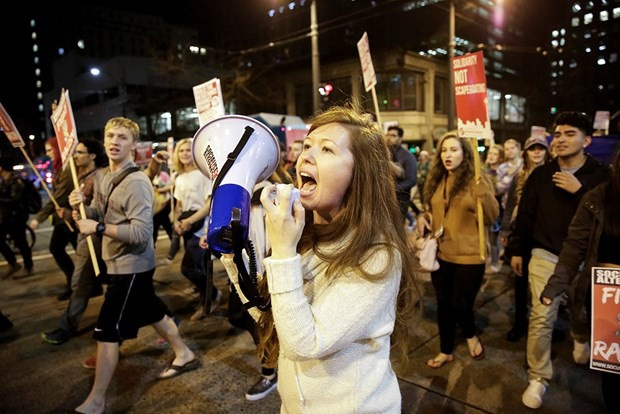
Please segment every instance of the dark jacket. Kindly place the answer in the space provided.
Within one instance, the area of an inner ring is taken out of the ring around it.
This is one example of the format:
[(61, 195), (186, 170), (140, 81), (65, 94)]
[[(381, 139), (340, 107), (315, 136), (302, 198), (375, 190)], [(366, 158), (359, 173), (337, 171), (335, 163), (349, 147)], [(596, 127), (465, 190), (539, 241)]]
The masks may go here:
[[(68, 198), (73, 188), (73, 183), (71, 173), (69, 168), (63, 169), (56, 171), (52, 184), (53, 188), (53, 194), (54, 198), (60, 207), (71, 209)], [(56, 213), (55, 204), (50, 200), (45, 204), (43, 205), (41, 209), (37, 214), (35, 218), (39, 223), (43, 223), (51, 214), (53, 224), (63, 223), (64, 221), (60, 219)]]
[(610, 175), (609, 167), (587, 155), (585, 164), (573, 174), (580, 182), (582, 186), (576, 193), (572, 194), (556, 186), (552, 179), (554, 173), (561, 171), (557, 159), (534, 169), (524, 186), (518, 209), (514, 231), (511, 235), (508, 248), (510, 256), (527, 256), (533, 248), (542, 248), (554, 254), (559, 255), (571, 221), (583, 195), (599, 184), (609, 179)]
[(598, 264), (598, 249), (599, 241), (604, 225), (604, 195), (607, 183), (598, 186), (584, 196), (570, 225), (567, 236), (554, 271), (542, 293), (541, 296), (553, 299), (564, 292), (568, 294), (570, 301), (570, 308), (579, 312), (585, 303), (586, 295), (591, 282), (591, 268)]
[(22, 180), (13, 173), (12, 173), (9, 178), (0, 182), (0, 223), (9, 223), (12, 221), (16, 220), (20, 222), (25, 222), (28, 217), (28, 212), (23, 202), (22, 197), (24, 190), (24, 184)]

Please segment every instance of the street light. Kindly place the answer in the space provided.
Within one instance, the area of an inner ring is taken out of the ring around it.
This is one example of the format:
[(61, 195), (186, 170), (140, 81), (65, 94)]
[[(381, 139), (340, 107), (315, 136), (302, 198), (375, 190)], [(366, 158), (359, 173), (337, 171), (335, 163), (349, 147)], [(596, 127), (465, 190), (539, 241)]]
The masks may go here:
[(122, 115), (124, 118), (126, 115), (125, 104), (127, 100), (124, 78), (118, 79), (114, 76), (108, 72), (101, 69), (97, 67), (91, 67), (88, 72), (93, 76), (98, 78), (99, 76), (104, 75), (111, 79), (118, 87), (117, 91), (120, 100)]
[(311, 53), (312, 59), (312, 78), (313, 100), (313, 108), (314, 112), (319, 111), (320, 107), (319, 85), (320, 81), (320, 65), (319, 56), (318, 33), (317, 13), (316, 4), (316, 0), (312, 0), (310, 7), (311, 20), (310, 31), (312, 51)]

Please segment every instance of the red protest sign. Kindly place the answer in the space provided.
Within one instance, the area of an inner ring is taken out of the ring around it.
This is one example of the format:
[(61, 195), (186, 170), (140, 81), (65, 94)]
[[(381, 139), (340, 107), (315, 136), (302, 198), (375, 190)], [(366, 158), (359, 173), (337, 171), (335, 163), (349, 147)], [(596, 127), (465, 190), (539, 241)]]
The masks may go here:
[(153, 152), (152, 142), (138, 142), (136, 146), (135, 153), (134, 161), (137, 165), (142, 166), (148, 164), (152, 158)]
[(0, 102), (0, 126), (5, 133), (12, 146), (15, 148), (26, 146), (22, 138), (8, 113), (6, 111), (2, 104)]
[(590, 368), (613, 373), (620, 374), (620, 268), (592, 267), (592, 279), (592, 310), (591, 351)]
[(56, 135), (62, 159), (63, 167), (66, 167), (68, 159), (73, 156), (74, 151), (78, 143), (77, 136), (77, 132), (73, 115), (68, 90), (61, 92), (60, 100), (51, 117), (52, 122)]
[(486, 78), (484, 66), (484, 60), (482, 51), (464, 55), (452, 59), (452, 68), (454, 76), (454, 89), (457, 117), (457, 126), (459, 136), (472, 138), (492, 138), (492, 132), (488, 115)]

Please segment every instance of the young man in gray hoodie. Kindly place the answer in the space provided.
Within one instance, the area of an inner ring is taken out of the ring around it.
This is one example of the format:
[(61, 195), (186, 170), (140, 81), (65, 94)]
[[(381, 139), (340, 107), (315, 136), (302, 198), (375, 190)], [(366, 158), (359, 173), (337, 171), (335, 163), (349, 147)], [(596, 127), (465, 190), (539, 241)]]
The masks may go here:
[[(170, 344), (175, 354), (172, 364), (160, 374), (159, 379), (171, 378), (199, 366), (199, 361), (183, 340), (165, 305), (155, 294), (152, 280), (155, 269), (155, 256), (152, 239), (152, 221), (153, 191), (151, 182), (145, 174), (136, 170), (132, 157), (139, 135), (139, 126), (128, 118), (117, 117), (109, 120), (105, 126), (104, 143), (110, 166), (97, 175), (92, 203), (86, 210), (87, 218), (79, 219), (76, 209), (73, 214), (81, 233), (102, 238), (102, 255), (107, 267), (107, 274), (103, 282), (108, 285), (94, 334), (97, 344), (97, 364), (94, 384), (87, 398), (75, 411), (86, 413), (105, 411), (105, 395), (118, 361), (119, 347), (123, 340), (136, 338), (139, 327), (150, 325)], [(68, 198), (74, 210), (84, 198), (80, 190), (74, 190)]]

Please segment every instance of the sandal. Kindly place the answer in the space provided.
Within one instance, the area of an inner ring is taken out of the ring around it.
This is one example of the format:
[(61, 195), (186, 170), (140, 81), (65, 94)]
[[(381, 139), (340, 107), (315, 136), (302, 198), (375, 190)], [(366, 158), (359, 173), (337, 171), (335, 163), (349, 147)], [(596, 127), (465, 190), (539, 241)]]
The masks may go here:
[(452, 362), (454, 358), (452, 354), (446, 354), (440, 353), (435, 357), (427, 361), (427, 366), (428, 366), (434, 369), (441, 368), (444, 364), (448, 362)]
[[(480, 337), (475, 336), (472, 338), (468, 338), (471, 339), (476, 338), (476, 343), (472, 349), (469, 345), (469, 340), (467, 343), (468, 348), (469, 352), (471, 358), (475, 360), (480, 360), (484, 359), (485, 355), (485, 349), (482, 341)], [(472, 353), (477, 349), (478, 345), (480, 346), (480, 350), (482, 350), (477, 354)]]
[(158, 377), (160, 380), (173, 378), (181, 374), (195, 369), (199, 367), (200, 363), (198, 359), (194, 358), (188, 362), (183, 365), (176, 365), (171, 363), (169, 367), (161, 373)]

